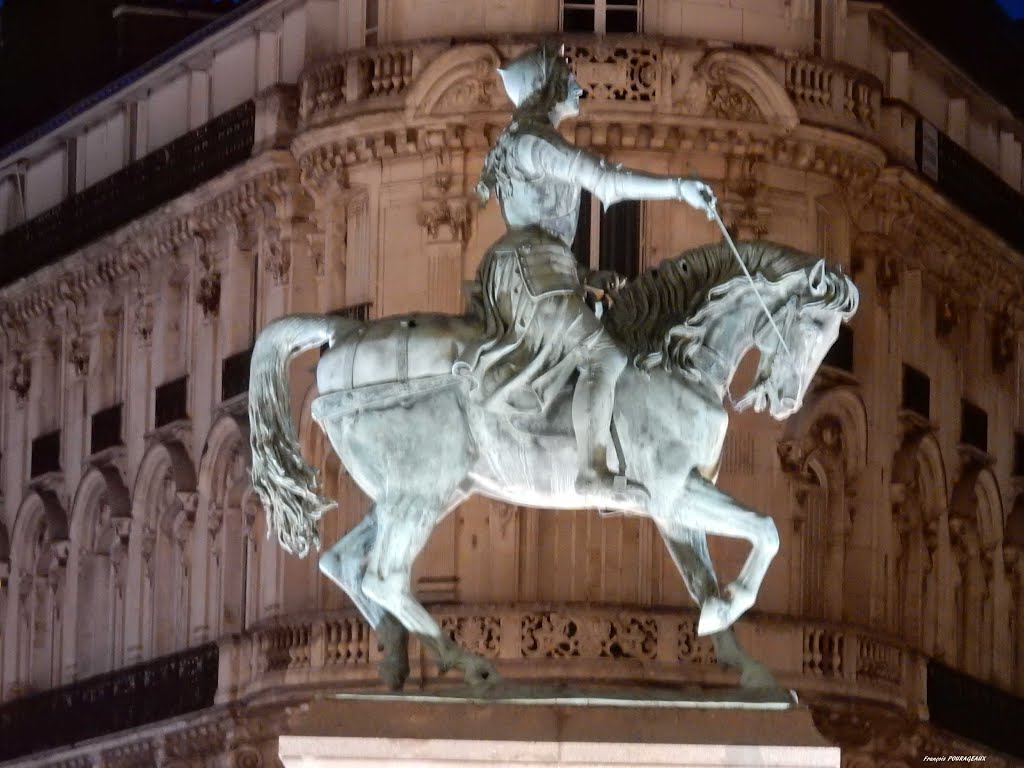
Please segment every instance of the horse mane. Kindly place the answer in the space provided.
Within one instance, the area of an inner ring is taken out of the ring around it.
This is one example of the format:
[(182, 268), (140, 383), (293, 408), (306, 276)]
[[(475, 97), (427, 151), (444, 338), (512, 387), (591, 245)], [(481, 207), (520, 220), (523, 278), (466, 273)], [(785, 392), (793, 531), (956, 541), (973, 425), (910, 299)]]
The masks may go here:
[[(689, 367), (689, 360), (702, 343), (709, 323), (728, 310), (728, 297), (737, 295), (733, 285), (746, 279), (727, 243), (721, 242), (696, 247), (645, 271), (622, 289), (603, 319), (605, 327), (628, 350), (636, 367), (647, 370), (661, 364), (670, 370), (686, 371)], [(736, 243), (740, 256), (755, 282), (761, 285), (779, 282), (800, 272), (807, 275), (821, 258), (767, 240)], [(858, 296), (850, 280), (829, 266), (826, 270), (826, 293), (820, 297), (809, 297), (801, 306), (817, 306), (842, 313), (847, 320), (856, 311)]]

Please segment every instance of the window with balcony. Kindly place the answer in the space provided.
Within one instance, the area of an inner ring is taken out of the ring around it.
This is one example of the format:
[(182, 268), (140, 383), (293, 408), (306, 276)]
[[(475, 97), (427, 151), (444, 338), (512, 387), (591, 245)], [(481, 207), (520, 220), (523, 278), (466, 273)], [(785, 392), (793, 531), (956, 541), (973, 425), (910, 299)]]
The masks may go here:
[(563, 32), (595, 33), (600, 34), (628, 34), (641, 32), (642, 0), (563, 0), (561, 18)]
[(640, 271), (641, 259), (642, 206), (638, 201), (622, 201), (605, 210), (597, 199), (585, 190), (581, 193), (580, 212), (573, 249), (578, 262), (592, 269), (612, 270), (628, 278), (634, 278)]

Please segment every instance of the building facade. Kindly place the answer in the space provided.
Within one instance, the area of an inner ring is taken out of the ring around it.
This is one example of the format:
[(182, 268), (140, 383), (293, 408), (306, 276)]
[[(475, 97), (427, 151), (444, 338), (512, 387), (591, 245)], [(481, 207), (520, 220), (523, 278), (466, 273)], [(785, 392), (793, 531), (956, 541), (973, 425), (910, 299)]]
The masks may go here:
[[(1023, 121), (883, 4), (841, 0), (268, 0), (253, 2), (49, 129), (8, 145), (0, 162), (0, 308), (4, 386), (0, 395), (0, 728), (6, 729), (0, 759), (15, 764), (159, 766), (217, 761), (248, 768), (274, 760), (295, 708), (317, 692), (374, 689), (378, 650), (366, 624), (309, 559), (292, 558), (267, 538), (263, 512), (248, 483), (246, 404), (249, 354), (257, 331), (270, 320), (291, 312), (341, 312), (371, 318), (412, 311), (462, 312), (464, 283), (504, 226), (494, 204), (480, 210), (472, 193), (485, 155), (511, 111), (495, 71), (500, 62), (551, 36), (560, 38), (587, 98), (566, 133), (576, 144), (651, 172), (700, 175), (715, 187), (726, 222), (738, 237), (763, 237), (820, 254), (852, 275), (861, 290), (861, 308), (832, 351), (801, 412), (785, 423), (737, 414), (725, 446), (720, 485), (776, 519), (782, 542), (755, 609), (736, 626), (740, 640), (813, 708), (818, 730), (840, 745), (849, 767), (916, 765), (925, 755), (972, 754), (1009, 766), (1022, 743), (1009, 726), (1024, 687), (1024, 348)], [(669, 556), (649, 521), (519, 508), (475, 498), (437, 528), (414, 574), (417, 593), (458, 641), (491, 658), (510, 679), (725, 684)], [(719, 235), (702, 216), (677, 202), (587, 209), (577, 246), (581, 260), (632, 274)], [(359, 520), (369, 506), (310, 419), (315, 352), (292, 365), (293, 407), (303, 448), (340, 508), (322, 521), (322, 541), (332, 543)], [(718, 541), (711, 548), (720, 574), (735, 572), (746, 550)], [(414, 643), (412, 684), (433, 686), (437, 674)]]

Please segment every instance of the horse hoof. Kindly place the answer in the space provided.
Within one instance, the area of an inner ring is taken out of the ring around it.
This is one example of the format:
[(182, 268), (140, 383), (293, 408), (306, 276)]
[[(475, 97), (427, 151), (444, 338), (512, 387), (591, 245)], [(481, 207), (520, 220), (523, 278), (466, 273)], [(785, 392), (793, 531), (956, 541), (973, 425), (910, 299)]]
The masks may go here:
[(742, 688), (753, 689), (775, 689), (779, 688), (779, 684), (769, 670), (763, 665), (755, 661), (751, 661), (746, 663), (741, 674), (740, 685)]
[(711, 597), (705, 601), (700, 614), (697, 630), (698, 636), (710, 635), (727, 629), (731, 623), (728, 618), (729, 604), (717, 597)]
[(466, 683), (475, 688), (491, 687), (500, 683), (502, 679), (494, 667), (490, 663), (482, 662), (481, 663), (472, 665), (465, 670), (465, 679)]
[(399, 691), (403, 689), (405, 683), (408, 678), (410, 670), (407, 659), (395, 659), (387, 658), (378, 663), (378, 672), (379, 676), (389, 690), (394, 691)]

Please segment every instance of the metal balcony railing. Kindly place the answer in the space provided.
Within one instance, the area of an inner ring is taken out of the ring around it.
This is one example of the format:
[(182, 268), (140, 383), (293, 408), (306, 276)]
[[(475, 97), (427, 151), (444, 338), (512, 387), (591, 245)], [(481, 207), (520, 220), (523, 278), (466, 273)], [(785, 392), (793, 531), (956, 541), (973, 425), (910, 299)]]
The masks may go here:
[(0, 236), (0, 286), (7, 285), (57, 261), (65, 255), (188, 191), (248, 158), (252, 151), (255, 133), (255, 103), (249, 100), (151, 153), (120, 171), (68, 198), (61, 203)]
[(169, 719), (212, 706), (217, 689), (219, 652), (217, 644), (211, 643), (193, 649), (12, 701), (0, 706), (0, 762)]

